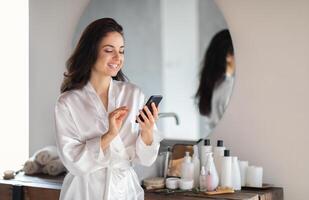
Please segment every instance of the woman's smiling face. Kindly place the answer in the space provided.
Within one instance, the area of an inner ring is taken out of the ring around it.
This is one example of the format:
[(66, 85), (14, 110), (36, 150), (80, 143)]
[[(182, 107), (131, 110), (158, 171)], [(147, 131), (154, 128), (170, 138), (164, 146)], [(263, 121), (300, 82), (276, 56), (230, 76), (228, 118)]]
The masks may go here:
[(98, 57), (92, 69), (93, 73), (98, 73), (103, 76), (108, 76), (113, 77), (117, 75), (118, 71), (122, 68), (124, 60), (124, 41), (123, 37), (120, 33), (116, 32), (109, 32), (101, 41), (98, 50)]

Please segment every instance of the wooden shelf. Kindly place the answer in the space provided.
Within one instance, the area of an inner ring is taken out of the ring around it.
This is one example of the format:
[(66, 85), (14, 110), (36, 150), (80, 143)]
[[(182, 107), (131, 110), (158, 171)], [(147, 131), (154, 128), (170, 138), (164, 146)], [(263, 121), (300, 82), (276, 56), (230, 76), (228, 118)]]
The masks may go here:
[(33, 176), (24, 175), (24, 173), (20, 173), (14, 177), (16, 178), (10, 180), (6, 180), (0, 179), (0, 199), (3, 200), (58, 200), (60, 196), (60, 192), (62, 185), (64, 174), (61, 176), (53, 177), (42, 174), (37, 175)]
[[(6, 180), (0, 179), (0, 200), (58, 200), (60, 195), (64, 174), (61, 176), (53, 177), (41, 174), (40, 175), (30, 176), (24, 175), (23, 173), (19, 173), (14, 179), (10, 180)], [(206, 200), (216, 199), (239, 200), (283, 200), (283, 189), (276, 187), (273, 187), (265, 189), (249, 189), (247, 188), (233, 194), (211, 195), (205, 195), (207, 194), (189, 192), (181, 193), (166, 194), (160, 193), (154, 193), (147, 191), (145, 193), (145, 200), (156, 200), (160, 199), (165, 200), (188, 200), (192, 199), (197, 200), (201, 199)]]
[(145, 192), (145, 200), (154, 200), (158, 199), (167, 200), (187, 200), (192, 199), (193, 196), (195, 200), (203, 199), (204, 200), (222, 199), (231, 200), (283, 200), (283, 188), (275, 187), (270, 187), (272, 188), (264, 189), (244, 189), (240, 191), (238, 191), (232, 194), (210, 195), (208, 195), (201, 193), (186, 192), (182, 193), (175, 193), (167, 194), (161, 193)]

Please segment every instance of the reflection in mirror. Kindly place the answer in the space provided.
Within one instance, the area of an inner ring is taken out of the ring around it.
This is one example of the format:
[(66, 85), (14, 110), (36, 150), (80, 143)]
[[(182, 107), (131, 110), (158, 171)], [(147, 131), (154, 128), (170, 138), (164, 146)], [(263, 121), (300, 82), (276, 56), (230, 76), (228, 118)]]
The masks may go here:
[[(199, 74), (202, 62), (205, 52), (212, 37), (220, 30), (227, 28), (224, 18), (212, 0), (162, 0), (158, 1), (148, 0), (137, 0), (133, 1), (117, 0), (92, 0), (81, 17), (76, 30), (72, 46), (73, 48), (85, 27), (91, 22), (102, 17), (111, 17), (116, 19), (119, 23), (123, 25), (125, 32), (126, 59), (124, 65), (123, 70), (129, 80), (140, 87), (146, 95), (146, 100), (150, 95), (159, 94), (163, 95), (163, 100), (160, 105), (160, 113), (174, 113), (169, 116), (176, 116), (180, 125), (177, 125), (174, 117), (168, 117), (160, 118), (158, 122), (159, 128), (164, 135), (165, 139), (172, 140), (195, 141), (208, 136), (215, 124), (205, 132), (204, 124), (208, 121), (199, 114), (199, 110), (195, 96), (199, 83)], [(224, 96), (230, 96), (230, 93)]]
[(229, 31), (225, 29), (215, 34), (215, 35), (212, 39), (206, 52), (204, 58), (200, 74), (200, 78), (199, 85), (197, 91), (196, 96), (198, 103), (199, 112), (202, 116), (201, 130), (208, 135), (209, 135), (221, 119), (229, 101), (233, 87), (234, 83), (235, 62), (234, 57), (234, 53), (232, 41)]

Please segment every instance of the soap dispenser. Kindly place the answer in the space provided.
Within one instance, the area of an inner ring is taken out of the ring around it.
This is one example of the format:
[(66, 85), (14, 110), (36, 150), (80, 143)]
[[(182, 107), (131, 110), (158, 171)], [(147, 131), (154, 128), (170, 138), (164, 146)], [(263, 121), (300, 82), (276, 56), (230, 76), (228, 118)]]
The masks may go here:
[(207, 187), (207, 191), (213, 191), (218, 187), (219, 183), (219, 178), (214, 161), (212, 154), (213, 153), (209, 153), (207, 157), (206, 168), (206, 177)]
[(232, 157), (232, 179), (233, 189), (236, 190), (241, 190), (241, 178), (239, 165), (238, 161), (238, 157)]
[(209, 139), (205, 139), (204, 141), (204, 145), (201, 146), (201, 166), (206, 166), (206, 162), (208, 153), (211, 153), (212, 151), (212, 147), (210, 143), (210, 140)]
[(199, 187), (199, 183), (200, 167), (200, 163), (198, 150), (198, 146), (196, 145), (193, 146), (194, 151), (193, 156), (194, 174), (194, 186), (195, 188)]
[(223, 140), (217, 140), (217, 145), (218, 146), (214, 147), (214, 160), (216, 168), (217, 168), (218, 176), (221, 177), (221, 170), (222, 166), (221, 166), (223, 155), (224, 157), (224, 151), (226, 148), (223, 144)]
[(226, 187), (233, 188), (232, 175), (232, 157), (230, 155), (230, 151), (228, 150), (224, 150), (224, 157), (222, 158), (221, 173), (220, 182), (220, 186)]
[(184, 179), (188, 179), (193, 180), (194, 178), (194, 166), (192, 162), (191, 163), (191, 158), (189, 154), (189, 152), (185, 152), (185, 156), (182, 164), (181, 173), (181, 178)]

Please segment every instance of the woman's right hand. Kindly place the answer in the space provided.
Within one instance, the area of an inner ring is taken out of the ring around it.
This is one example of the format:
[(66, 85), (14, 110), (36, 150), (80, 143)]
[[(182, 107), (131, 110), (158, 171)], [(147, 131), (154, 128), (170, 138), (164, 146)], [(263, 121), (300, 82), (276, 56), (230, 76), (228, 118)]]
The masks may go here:
[(108, 147), (110, 143), (117, 135), (123, 123), (124, 118), (127, 116), (128, 112), (129, 109), (125, 106), (121, 107), (120, 107), (111, 112), (108, 117), (109, 119), (109, 129), (107, 133), (102, 135), (101, 138), (101, 146), (102, 150), (104, 150)]
[(124, 118), (127, 116), (129, 110), (128, 107), (124, 106), (123, 106), (116, 109), (109, 114), (109, 133), (114, 136), (117, 135), (123, 123)]

